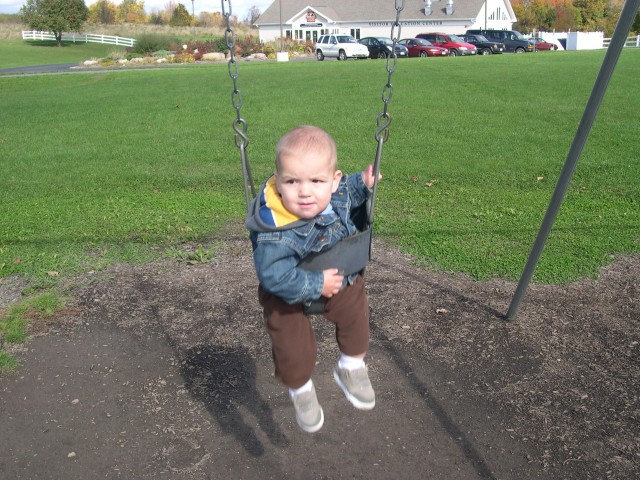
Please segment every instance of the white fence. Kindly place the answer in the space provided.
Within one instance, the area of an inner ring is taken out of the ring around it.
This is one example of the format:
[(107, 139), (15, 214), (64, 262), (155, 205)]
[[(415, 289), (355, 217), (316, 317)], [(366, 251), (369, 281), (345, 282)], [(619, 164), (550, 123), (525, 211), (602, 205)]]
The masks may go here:
[[(72, 33), (62, 33), (62, 41), (72, 42), (97, 43), (108, 44), (131, 47), (135, 44), (135, 39), (115, 36), (96, 34)], [(55, 40), (55, 36), (52, 32), (34, 31), (22, 31), (22, 36), (23, 40)]]
[[(640, 47), (640, 35), (635, 35), (637, 36), (631, 36), (627, 37), (624, 47)], [(610, 44), (611, 38), (604, 38), (603, 41), (603, 48), (608, 48)]]
[[(611, 38), (604, 38), (603, 32), (542, 32), (534, 30), (531, 36), (538, 36), (543, 38), (544, 40), (558, 45), (559, 49), (564, 48), (568, 50), (579, 50), (609, 48)], [(640, 47), (640, 35), (636, 35), (627, 37), (624, 47)]]

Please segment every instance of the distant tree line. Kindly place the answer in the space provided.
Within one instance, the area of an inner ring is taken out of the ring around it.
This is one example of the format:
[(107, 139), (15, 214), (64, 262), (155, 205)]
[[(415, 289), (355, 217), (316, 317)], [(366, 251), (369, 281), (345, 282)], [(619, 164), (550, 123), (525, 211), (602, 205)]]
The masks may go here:
[[(193, 16), (183, 3), (177, 3), (173, 0), (168, 0), (163, 9), (154, 9), (147, 15), (144, 8), (144, 1), (134, 0), (123, 0), (118, 4), (111, 0), (98, 0), (89, 7), (88, 23), (101, 24), (116, 24), (129, 23), (180, 26), (226, 27), (226, 18), (219, 12), (200, 12), (198, 16)], [(243, 22), (250, 26), (262, 14), (257, 7), (252, 6)], [(237, 17), (232, 15), (230, 19), (234, 27), (238, 22)]]
[[(534, 30), (539, 31), (603, 31), (606, 36), (612, 36), (625, 0), (512, 0), (512, 6), (518, 20), (513, 29), (528, 33)], [(640, 29), (640, 11), (636, 15), (632, 30), (636, 34)]]

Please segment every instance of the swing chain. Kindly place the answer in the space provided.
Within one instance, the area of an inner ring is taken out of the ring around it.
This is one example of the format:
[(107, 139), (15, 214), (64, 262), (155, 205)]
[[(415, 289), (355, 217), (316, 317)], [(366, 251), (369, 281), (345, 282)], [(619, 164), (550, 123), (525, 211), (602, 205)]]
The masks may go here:
[(382, 91), (383, 111), (379, 113), (376, 120), (377, 124), (377, 128), (375, 135), (377, 146), (373, 167), (374, 183), (372, 189), (372, 193), (367, 203), (367, 220), (369, 225), (373, 224), (375, 205), (377, 196), (378, 182), (383, 145), (387, 141), (389, 134), (389, 127), (392, 119), (388, 111), (388, 106), (392, 99), (393, 90), (393, 86), (391, 82), (392, 76), (397, 67), (397, 56), (395, 50), (397, 41), (401, 34), (400, 18), (400, 14), (404, 7), (404, 0), (395, 0), (396, 18), (391, 27), (392, 49), (393, 55), (388, 56), (386, 67), (388, 73), (387, 82), (384, 86)]
[[(222, 10), (222, 14), (226, 19), (225, 41), (229, 50), (228, 72), (233, 82), (233, 89), (231, 97), (232, 106), (236, 111), (236, 117), (232, 124), (233, 129), (235, 133), (234, 138), (235, 143), (240, 152), (247, 212), (249, 211), (251, 199), (256, 197), (256, 191), (247, 157), (246, 148), (249, 143), (247, 132), (248, 125), (245, 119), (241, 117), (242, 99), (241, 93), (237, 85), (237, 79), (239, 75), (237, 61), (235, 57), (235, 50), (236, 38), (234, 30), (231, 27), (231, 17), (232, 13), (231, 0), (221, 0)], [(225, 2), (228, 6), (225, 9)]]
[[(387, 82), (384, 86), (382, 91), (383, 111), (378, 114), (377, 121), (378, 128), (375, 133), (375, 139), (379, 142), (385, 142), (388, 138), (389, 132), (388, 128), (391, 122), (391, 116), (388, 112), (388, 106), (392, 99), (393, 91), (393, 86), (391, 82), (392, 76), (397, 67), (397, 57), (395, 49), (397, 42), (401, 35), (400, 14), (404, 7), (404, 0), (395, 0), (396, 18), (391, 27), (391, 37), (393, 42), (392, 49), (393, 55), (388, 55), (386, 67), (388, 74)], [(397, 36), (395, 32), (397, 26)]]
[[(247, 134), (247, 121), (241, 116), (242, 100), (241, 92), (238, 88), (237, 81), (239, 75), (237, 62), (235, 55), (236, 36), (231, 26), (231, 17), (232, 15), (231, 0), (221, 0), (222, 10), (222, 14), (226, 20), (225, 40), (229, 53), (228, 69), (229, 75), (233, 82), (233, 89), (231, 97), (232, 105), (237, 114), (236, 118), (233, 123), (233, 129), (235, 133), (235, 143), (238, 148), (246, 148), (249, 142)], [(228, 8), (224, 7), (227, 2)]]

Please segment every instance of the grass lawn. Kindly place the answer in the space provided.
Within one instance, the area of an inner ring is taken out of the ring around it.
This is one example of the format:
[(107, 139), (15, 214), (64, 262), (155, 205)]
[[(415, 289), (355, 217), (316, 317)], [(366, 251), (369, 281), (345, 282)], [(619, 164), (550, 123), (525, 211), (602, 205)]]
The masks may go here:
[[(239, 156), (232, 139), (231, 83), (226, 63), (192, 68), (1, 78), (0, 183), (0, 276), (19, 274), (42, 280), (104, 266), (115, 261), (145, 262), (191, 241), (206, 246), (227, 222), (241, 220), (245, 211)], [(603, 51), (399, 60), (390, 112), (393, 117), (389, 141), (385, 144), (375, 230), (430, 267), (466, 272), (478, 279), (501, 277), (516, 280), (521, 273), (574, 136), (603, 57)], [(593, 275), (617, 253), (630, 254), (640, 252), (640, 167), (637, 80), (640, 74), (640, 50), (624, 50), (533, 281), (556, 283)], [(386, 72), (383, 60), (338, 62), (241, 63), (239, 81), (251, 142), (248, 150), (256, 182), (261, 182), (272, 170), (274, 145), (285, 131), (298, 124), (318, 124), (337, 139), (341, 168), (348, 173), (363, 168), (375, 156), (374, 134)]]
[(75, 43), (65, 42), (60, 48), (52, 41), (1, 40), (0, 45), (0, 69), (40, 65), (72, 63), (78, 63), (93, 58), (100, 58), (108, 56), (111, 51), (117, 48), (124, 49), (124, 47), (117, 47), (113, 45), (106, 45), (95, 43)]

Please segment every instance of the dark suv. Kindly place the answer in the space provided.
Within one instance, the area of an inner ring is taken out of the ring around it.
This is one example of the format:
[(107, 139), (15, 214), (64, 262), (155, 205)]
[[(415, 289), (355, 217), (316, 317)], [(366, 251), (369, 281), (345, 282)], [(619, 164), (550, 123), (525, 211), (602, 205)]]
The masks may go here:
[(535, 45), (524, 37), (520, 32), (513, 30), (467, 30), (466, 34), (482, 35), (490, 41), (504, 43), (507, 51), (508, 52), (522, 53), (535, 51)]
[(465, 35), (457, 35), (461, 38), (466, 42), (476, 46), (478, 53), (482, 55), (499, 54), (503, 53), (506, 49), (504, 43), (490, 41), (482, 35), (478, 34), (467, 34)]

